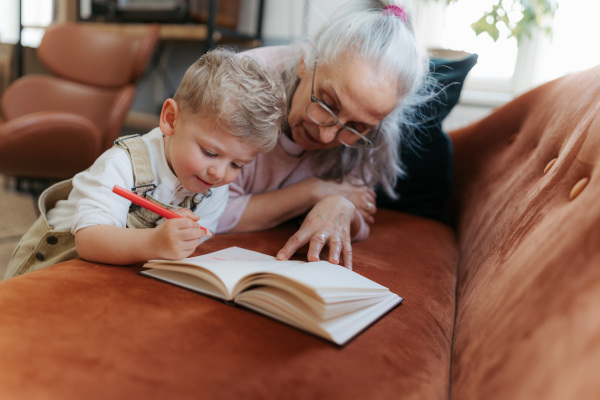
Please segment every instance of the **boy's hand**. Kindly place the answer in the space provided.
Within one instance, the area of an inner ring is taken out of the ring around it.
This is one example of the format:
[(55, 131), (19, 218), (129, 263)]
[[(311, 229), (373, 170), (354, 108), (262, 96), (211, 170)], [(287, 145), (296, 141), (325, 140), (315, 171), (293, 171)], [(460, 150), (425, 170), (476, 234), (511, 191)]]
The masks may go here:
[(153, 229), (153, 239), (151, 244), (154, 248), (159, 258), (177, 260), (185, 258), (192, 254), (197, 247), (201, 243), (202, 237), (208, 236), (198, 223), (189, 218), (174, 218), (165, 221), (160, 225)]
[[(185, 208), (179, 208), (172, 211), (185, 218), (193, 219), (191, 220), (195, 221), (198, 221), (199, 219), (200, 218), (189, 209)], [(209, 237), (213, 236), (212, 232), (208, 231), (206, 228), (202, 227), (200, 228), (204, 230), (205, 236)]]
[(186, 208), (180, 208), (173, 211), (184, 218), (175, 218), (166, 220), (154, 230), (156, 230), (154, 237), (153, 244), (160, 258), (177, 260), (187, 257), (192, 254), (205, 236), (212, 236), (211, 232), (204, 229), (197, 222), (200, 218), (190, 210)]
[(187, 218), (188, 218), (194, 221), (198, 221), (200, 217), (193, 213), (190, 209), (186, 208), (178, 208), (178, 209), (171, 210), (182, 217)]
[(162, 258), (176, 260), (187, 257), (192, 254), (204, 236), (213, 236), (198, 224), (199, 218), (188, 209), (179, 209), (175, 212), (184, 218), (165, 219), (163, 223), (154, 228), (142, 229), (134, 229), (109, 225), (96, 225), (83, 228), (75, 233), (75, 240), (78, 253), (81, 257), (89, 261), (121, 265), (127, 265), (146, 261), (150, 259)]

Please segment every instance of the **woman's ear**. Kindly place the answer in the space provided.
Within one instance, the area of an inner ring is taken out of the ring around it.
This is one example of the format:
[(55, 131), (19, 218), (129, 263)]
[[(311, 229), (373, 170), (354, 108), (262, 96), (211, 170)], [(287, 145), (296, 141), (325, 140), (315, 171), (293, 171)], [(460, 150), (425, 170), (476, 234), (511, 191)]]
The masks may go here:
[(302, 79), (306, 68), (304, 62), (304, 58), (303, 55), (300, 59), (297, 70), (297, 74), (299, 79)]
[(179, 116), (180, 111), (177, 104), (173, 99), (169, 98), (163, 104), (160, 116), (159, 125), (162, 132), (165, 136), (170, 136), (174, 133), (176, 122)]

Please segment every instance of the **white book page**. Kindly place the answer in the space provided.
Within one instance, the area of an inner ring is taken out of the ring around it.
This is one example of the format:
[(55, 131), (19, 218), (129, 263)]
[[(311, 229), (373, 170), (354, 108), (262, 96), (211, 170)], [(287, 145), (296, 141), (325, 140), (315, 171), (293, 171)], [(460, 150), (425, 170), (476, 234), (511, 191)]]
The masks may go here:
[(276, 257), (267, 255), (259, 252), (249, 250), (234, 246), (208, 254), (189, 258), (195, 260), (208, 260), (231, 261), (277, 261)]
[(223, 293), (212, 284), (206, 280), (188, 272), (184, 273), (174, 270), (149, 269), (139, 272), (143, 275), (151, 277), (160, 280), (172, 283), (179, 286), (224, 300), (232, 300), (231, 296)]
[(181, 266), (199, 266), (219, 277), (227, 291), (228, 295), (231, 295), (235, 284), (240, 280), (249, 275), (262, 272), (268, 272), (282, 267), (288, 265), (302, 264), (304, 261), (279, 261), (274, 257), (237, 247), (231, 247), (226, 249), (200, 256), (192, 257), (177, 261), (159, 260), (151, 260), (143, 266), (149, 268), (159, 268), (156, 264), (160, 264), (160, 269), (168, 269), (170, 265), (174, 267)]
[[(144, 266), (153, 269), (153, 263), (169, 266), (198, 265), (219, 277), (229, 294), (232, 294), (236, 283), (249, 275), (261, 273), (272, 273), (283, 276), (289, 279), (314, 290), (325, 303), (377, 296), (390, 291), (387, 288), (341, 266), (331, 264), (325, 261), (314, 262), (294, 261), (279, 261), (274, 257), (237, 247), (232, 247), (201, 256), (187, 258), (179, 261), (152, 260)], [(269, 277), (264, 275), (263, 283), (268, 283)]]
[[(201, 265), (219, 276), (229, 291), (233, 291), (234, 285), (246, 276), (263, 272), (276, 274), (287, 278), (309, 288), (317, 294), (325, 303), (378, 296), (390, 292), (387, 288), (344, 267), (324, 261), (315, 262), (293, 261), (278, 261), (274, 257), (260, 261), (246, 261), (248, 257), (260, 257), (260, 253), (253, 252), (235, 247), (231, 252), (226, 251), (219, 254), (212, 253), (204, 256)], [(271, 277), (263, 276), (263, 282), (267, 284)]]
[(274, 288), (263, 288), (260, 294), (254, 295), (252, 291), (242, 294), (241, 302), (236, 299), (236, 303), (272, 318), (330, 340), (338, 344), (342, 345), (382, 316), (404, 299), (390, 292), (375, 304), (371, 304), (353, 312), (325, 321), (321, 321), (309, 310), (296, 302), (294, 298), (286, 293)]
[(342, 266), (332, 264), (325, 261), (307, 262), (299, 266), (286, 266), (278, 269), (277, 273), (298, 282), (315, 289), (315, 291), (325, 298), (329, 295), (334, 295), (338, 292), (343, 292), (343, 296), (347, 296), (348, 292), (358, 294), (365, 292), (377, 293), (388, 292), (387, 288), (360, 275)]

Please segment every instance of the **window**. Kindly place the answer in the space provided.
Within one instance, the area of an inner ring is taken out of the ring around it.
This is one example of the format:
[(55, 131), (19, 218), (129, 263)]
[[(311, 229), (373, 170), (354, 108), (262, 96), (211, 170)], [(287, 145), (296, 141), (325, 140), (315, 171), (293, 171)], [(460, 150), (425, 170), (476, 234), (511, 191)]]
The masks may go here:
[(600, 2), (591, 2), (587, 0), (559, 0), (559, 6), (554, 22), (554, 36), (550, 38), (539, 32), (535, 32), (530, 39), (524, 40), (518, 46), (515, 38), (507, 38), (507, 32), (502, 32), (499, 40), (495, 43), (486, 33), (477, 37), (469, 25), (480, 17), (484, 11), (490, 9), (495, 0), (462, 0), (447, 7), (443, 13), (443, 21), (437, 45), (447, 48), (467, 51), (479, 55), (478, 63), (469, 74), (465, 83), (463, 100), (469, 103), (469, 99), (480, 102), (487, 98), (491, 104), (503, 102), (533, 87), (568, 73), (588, 68), (600, 64), (600, 54), (596, 50), (592, 39), (595, 35), (595, 29), (600, 11)]
[(22, 14), (22, 21), (23, 29), (21, 42), (23, 46), (38, 47), (47, 26), (52, 22), (53, 6), (53, 1), (41, 0), (21, 0)]
[(19, 15), (18, 2), (11, 0), (0, 0), (0, 21), (0, 42), (14, 44), (18, 43)]
[(541, 46), (540, 57), (540, 69), (539, 82), (547, 81), (568, 73), (586, 69), (600, 64), (600, 54), (597, 50), (597, 44), (596, 40), (598, 19), (600, 15), (600, 2), (585, 0), (561, 0), (555, 19), (555, 27), (553, 39), (548, 41)]
[(476, 36), (470, 25), (481, 17), (484, 11), (491, 7), (495, 0), (462, 0), (458, 3), (454, 3), (447, 7), (445, 14), (445, 29), (442, 39), (441, 45), (445, 48), (468, 51), (479, 55), (478, 62), (470, 74), (471, 85), (482, 88), (482, 82), (486, 82), (483, 87), (496, 91), (506, 91), (508, 84), (512, 78), (513, 72), (516, 64), (518, 51), (516, 38), (507, 38), (507, 30), (501, 31), (497, 43), (487, 34)]
[(46, 0), (0, 0), (1, 4), (2, 13), (0, 13), (0, 42), (16, 44), (19, 40), (19, 3), (21, 8), (21, 22), (24, 27), (21, 33), (21, 44), (25, 46), (36, 47), (38, 46), (44, 33), (44, 28), (48, 26), (52, 21), (54, 2)]

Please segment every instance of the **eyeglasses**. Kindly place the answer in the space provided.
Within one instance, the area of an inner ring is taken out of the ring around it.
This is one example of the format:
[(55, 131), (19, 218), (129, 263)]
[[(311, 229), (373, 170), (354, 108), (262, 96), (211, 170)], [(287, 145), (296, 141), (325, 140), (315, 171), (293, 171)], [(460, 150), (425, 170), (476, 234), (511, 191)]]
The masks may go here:
[(311, 120), (316, 124), (320, 126), (328, 127), (336, 125), (340, 127), (336, 134), (337, 139), (345, 146), (353, 148), (373, 147), (373, 142), (379, 133), (380, 127), (380, 123), (375, 127), (362, 123), (352, 123), (354, 127), (346, 125), (340, 122), (336, 114), (325, 104), (318, 99), (314, 94), (314, 82), (317, 62), (315, 62), (313, 73), (311, 91), (311, 101), (306, 109), (306, 113)]

